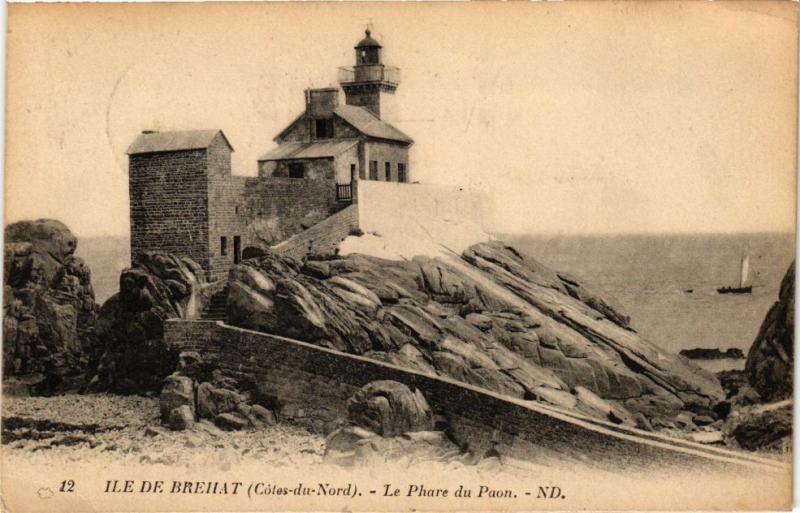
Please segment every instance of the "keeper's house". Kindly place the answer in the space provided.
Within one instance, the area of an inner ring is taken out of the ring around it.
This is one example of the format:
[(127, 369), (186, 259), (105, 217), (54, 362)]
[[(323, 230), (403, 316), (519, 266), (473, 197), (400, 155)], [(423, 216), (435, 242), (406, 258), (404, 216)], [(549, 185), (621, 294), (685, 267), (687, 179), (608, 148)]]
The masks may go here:
[[(198, 130), (167, 132), (143, 131), (128, 148), (131, 237), (131, 255), (134, 262), (144, 251), (163, 251), (190, 257), (204, 267), (211, 279), (222, 278), (233, 264), (238, 263), (248, 247), (263, 248), (272, 247), (340, 213), (340, 222), (329, 222), (324, 247), (308, 243), (307, 251), (329, 249), (358, 223), (358, 212), (350, 205), (358, 200), (357, 187), (358, 180), (410, 183), (409, 149), (413, 142), (411, 138), (381, 118), (381, 97), (394, 93), (399, 84), (399, 70), (382, 64), (381, 46), (368, 31), (355, 48), (356, 65), (339, 69), (339, 82), (344, 93), (344, 103), (340, 103), (339, 88), (310, 89), (305, 92), (306, 110), (274, 139), (278, 146), (258, 159), (258, 177), (235, 176), (231, 171), (232, 146), (221, 130)], [(292, 248), (292, 255), (303, 254), (296, 248)]]

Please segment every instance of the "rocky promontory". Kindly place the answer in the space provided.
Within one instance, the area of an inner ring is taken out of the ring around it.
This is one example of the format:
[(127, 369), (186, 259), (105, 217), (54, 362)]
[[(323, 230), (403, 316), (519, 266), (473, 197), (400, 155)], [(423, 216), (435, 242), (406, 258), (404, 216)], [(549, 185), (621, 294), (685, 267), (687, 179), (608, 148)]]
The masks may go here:
[(84, 384), (89, 363), (97, 348), (95, 329), (97, 311), (90, 270), (82, 259), (74, 255), (78, 240), (63, 223), (50, 219), (15, 222), (5, 228), (4, 269), (3, 366), (4, 386), (7, 390), (27, 394), (50, 394), (80, 389)]
[(208, 284), (203, 269), (190, 258), (183, 258), (164, 253), (148, 252), (137, 258), (132, 267), (121, 271), (119, 292), (107, 300), (100, 309), (97, 324), (97, 334), (102, 346), (102, 355), (96, 365), (96, 372), (88, 386), (91, 391), (108, 391), (126, 394), (151, 394), (160, 392), (163, 379), (174, 370), (178, 360), (178, 355), (165, 346), (163, 339), (164, 320), (180, 318), (189, 319), (198, 317), (213, 291), (222, 284)]
[(790, 451), (792, 440), (792, 403), (794, 328), (794, 265), (793, 261), (781, 282), (778, 299), (768, 312), (748, 353), (745, 368), (746, 383), (740, 385), (731, 400), (733, 408), (725, 425), (725, 432), (730, 443), (749, 450)]
[(671, 428), (687, 429), (720, 421), (717, 405), (725, 397), (717, 379), (684, 358), (661, 351), (632, 330), (625, 315), (572, 277), (552, 270), (501, 241), (473, 245), (459, 255), (391, 260), (356, 254), (301, 262), (271, 254), (239, 264), (230, 272), (227, 311), (229, 324), (293, 338), (432, 374), (446, 376), (516, 398), (540, 401), (591, 416), (646, 429)]
[(750, 383), (764, 401), (776, 401), (792, 397), (793, 383), (794, 305), (794, 263), (792, 263), (781, 282), (778, 300), (768, 312), (748, 353), (745, 370)]

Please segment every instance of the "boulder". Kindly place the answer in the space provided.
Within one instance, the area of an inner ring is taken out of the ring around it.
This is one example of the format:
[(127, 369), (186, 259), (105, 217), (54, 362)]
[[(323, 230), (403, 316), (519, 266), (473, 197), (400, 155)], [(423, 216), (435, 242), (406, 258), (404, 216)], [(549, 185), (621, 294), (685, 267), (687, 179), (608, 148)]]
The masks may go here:
[(90, 390), (95, 391), (107, 391), (126, 394), (157, 393), (164, 378), (174, 371), (178, 362), (178, 354), (165, 345), (163, 339), (163, 325), (166, 320), (179, 318), (192, 319), (199, 316), (217, 285), (207, 283), (203, 269), (191, 259), (158, 252), (147, 252), (140, 256), (132, 267), (121, 271), (119, 292), (107, 300), (100, 310), (97, 322), (97, 335), (103, 348), (102, 356), (98, 357)]
[(429, 463), (433, 461), (448, 463), (465, 459), (466, 455), (440, 431), (418, 431), (395, 437), (381, 437), (370, 431), (354, 426), (349, 426), (336, 430), (326, 438), (324, 462), (350, 467), (354, 466), (363, 467), (375, 463), (384, 463), (389, 460), (395, 465), (412, 465), (417, 462)]
[(250, 410), (250, 414), (252, 418), (256, 421), (257, 425), (264, 426), (276, 425), (276, 418), (275, 413), (260, 405), (256, 404), (251, 406)]
[(218, 415), (214, 419), (214, 424), (222, 430), (230, 431), (247, 429), (250, 425), (247, 419), (235, 413), (223, 413)]
[(356, 392), (350, 399), (348, 403), (348, 413), (349, 419), (353, 424), (385, 437), (397, 436), (410, 431), (425, 431), (433, 429), (434, 424), (432, 412), (425, 399), (419, 390), (412, 391), (404, 384), (388, 380), (382, 380), (369, 383)]
[(750, 384), (758, 393), (764, 401), (776, 401), (791, 397), (793, 388), (792, 384), (794, 335), (794, 261), (787, 271), (781, 283), (778, 301), (772, 307), (767, 314), (748, 353), (745, 369)]
[(177, 371), (181, 374), (193, 378), (199, 378), (203, 372), (203, 360), (199, 353), (195, 351), (184, 351), (179, 354)]
[(792, 400), (784, 400), (772, 404), (743, 407), (733, 411), (724, 425), (723, 430), (727, 440), (731, 444), (749, 450), (761, 450), (785, 452), (791, 452), (792, 424)]
[(85, 263), (73, 254), (77, 245), (77, 239), (64, 224), (54, 220), (43, 219), (35, 221), (24, 221), (8, 225), (5, 230), (4, 265), (3, 372), (5, 377), (39, 374), (44, 378), (29, 388), (28, 393), (45, 394), (79, 390), (85, 386), (87, 371), (99, 352), (100, 346), (95, 333), (98, 308), (91, 283), (91, 274)]
[(167, 423), (170, 429), (178, 431), (192, 428), (195, 423), (195, 419), (191, 408), (187, 405), (183, 405), (171, 410), (168, 417)]
[(166, 377), (159, 399), (162, 422), (171, 424), (171, 416), (173, 411), (183, 406), (187, 406), (194, 419), (194, 384), (191, 378), (176, 373)]
[[(16, 257), (24, 256), (27, 261), (23, 265), (14, 259), (4, 265), (17, 270), (24, 268), (30, 273), (23, 277), (17, 273), (3, 282), (18, 284), (18, 280), (25, 278), (51, 286), (68, 257), (73, 255), (77, 247), (77, 239), (71, 232), (68, 227), (59, 221), (51, 219), (40, 219), (33, 221), (21, 221), (8, 225), (4, 231), (5, 243), (18, 243), (10, 249)], [(23, 247), (20, 243), (27, 243)]]
[(211, 419), (215, 419), (219, 414), (232, 412), (236, 410), (239, 404), (246, 402), (246, 398), (241, 394), (233, 390), (214, 386), (210, 383), (204, 382), (197, 387), (197, 410), (199, 418)]
[(632, 415), (623, 408), (612, 404), (604, 400), (597, 395), (586, 388), (581, 386), (576, 386), (574, 391), (578, 404), (578, 409), (590, 413), (596, 412), (615, 423), (635, 426), (636, 423)]
[(325, 446), (325, 453), (327, 454), (335, 451), (344, 452), (354, 451), (361, 440), (378, 436), (377, 434), (372, 431), (356, 426), (345, 426), (334, 431), (326, 437)]
[(695, 415), (692, 419), (693, 423), (697, 426), (706, 426), (714, 423), (715, 419), (708, 415)]

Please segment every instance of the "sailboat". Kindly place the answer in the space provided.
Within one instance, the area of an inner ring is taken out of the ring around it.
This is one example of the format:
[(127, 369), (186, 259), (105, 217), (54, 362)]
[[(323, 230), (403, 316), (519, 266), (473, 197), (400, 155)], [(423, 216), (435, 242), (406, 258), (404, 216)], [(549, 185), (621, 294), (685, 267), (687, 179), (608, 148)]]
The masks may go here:
[(743, 255), (741, 259), (740, 270), (740, 278), (738, 287), (722, 287), (717, 289), (718, 294), (750, 294), (752, 291), (752, 285), (746, 285), (749, 272), (749, 255)]

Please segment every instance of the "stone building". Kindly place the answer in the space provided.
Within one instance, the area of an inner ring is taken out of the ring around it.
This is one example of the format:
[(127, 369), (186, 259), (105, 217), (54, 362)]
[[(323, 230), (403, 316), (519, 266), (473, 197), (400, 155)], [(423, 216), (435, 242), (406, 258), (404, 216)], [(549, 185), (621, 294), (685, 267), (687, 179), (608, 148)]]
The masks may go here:
[(340, 105), (338, 88), (308, 89), (305, 94), (306, 110), (274, 139), (280, 146), (259, 158), (259, 176), (276, 176), (317, 180), (335, 180), (340, 197), (352, 197), (352, 192), (347, 186), (361, 180), (410, 182), (408, 151), (413, 142), (411, 138), (381, 118), (381, 99), (384, 94), (393, 94), (398, 86), (399, 74), (398, 69), (385, 66), (381, 61), (381, 47), (367, 29), (366, 36), (356, 47), (356, 66), (340, 68), (339, 80), (345, 95), (345, 105)]
[[(131, 248), (131, 257), (134, 261), (145, 251), (159, 250), (190, 257), (206, 269), (211, 269), (220, 256), (220, 249), (210, 242), (237, 222), (232, 216), (235, 207), (228, 205), (223, 193), (231, 176), (231, 154), (233, 148), (221, 130), (197, 130), (177, 132), (144, 132), (128, 147)], [(234, 240), (241, 245), (241, 234), (233, 234)]]
[[(235, 176), (231, 170), (232, 146), (221, 130), (198, 130), (167, 132), (143, 131), (128, 148), (131, 237), (131, 256), (134, 261), (145, 251), (165, 251), (194, 259), (206, 270), (210, 279), (222, 279), (233, 264), (239, 263), (247, 247), (270, 248), (305, 231), (358, 202), (357, 185), (359, 180), (410, 182), (409, 148), (413, 142), (408, 136), (380, 118), (382, 96), (395, 92), (399, 81), (399, 70), (381, 64), (381, 47), (368, 32), (355, 48), (356, 65), (340, 69), (339, 81), (345, 94), (344, 104), (340, 104), (338, 88), (306, 90), (306, 110), (273, 140), (279, 145), (258, 160), (258, 177)], [(345, 238), (354, 225), (351, 207), (345, 223), (329, 222), (324, 231), (327, 246)], [(309, 250), (320, 250), (310, 242), (304, 242)]]

